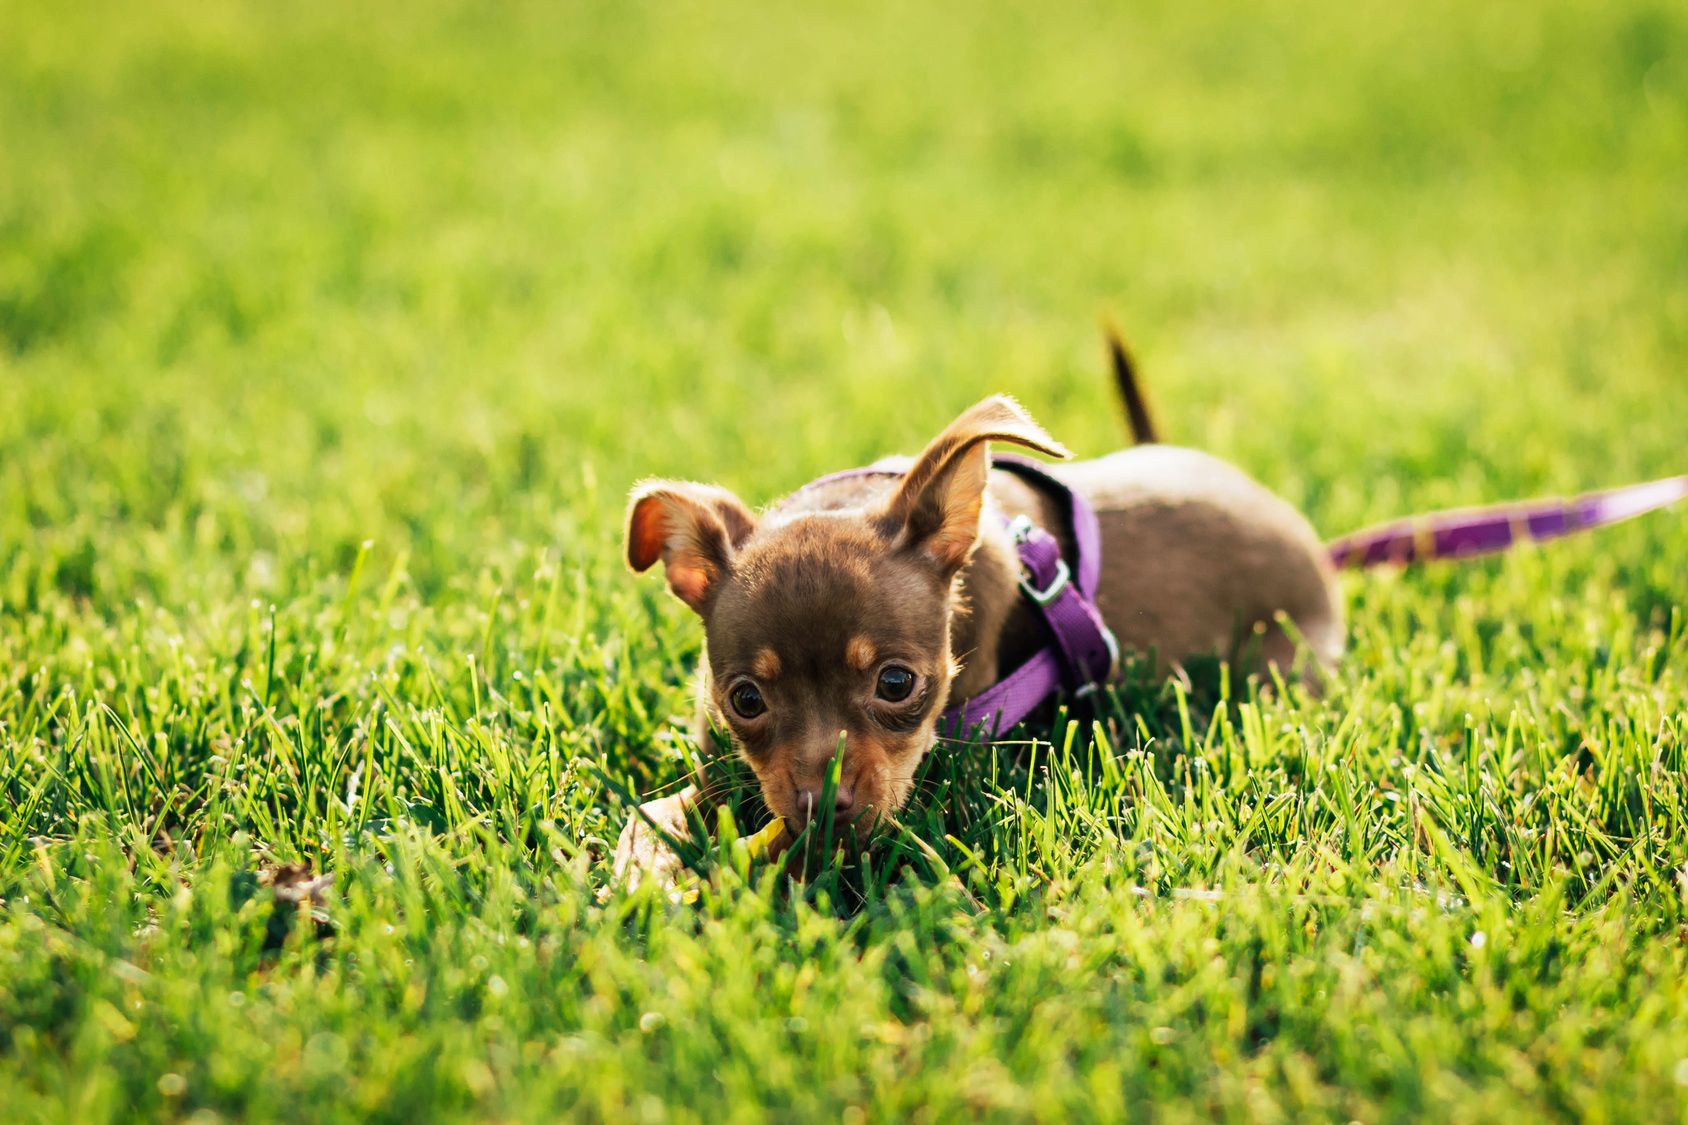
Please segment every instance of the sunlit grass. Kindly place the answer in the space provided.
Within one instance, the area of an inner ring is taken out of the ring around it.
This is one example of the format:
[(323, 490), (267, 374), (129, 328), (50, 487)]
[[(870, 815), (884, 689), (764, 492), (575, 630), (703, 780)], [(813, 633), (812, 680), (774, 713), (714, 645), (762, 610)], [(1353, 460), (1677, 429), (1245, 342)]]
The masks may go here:
[[(984, 393), (1010, 390), (1061, 440), (1088, 455), (1121, 443), (1095, 322), (1105, 312), (1126, 326), (1166, 432), (1243, 464), (1333, 535), (1412, 510), (1601, 486), (1687, 470), (1688, 20), (1670, 5), (1571, 5), (892, 7), (550, 6), (0, 6), (0, 1103), (8, 1120), (192, 1116), (411, 1120), (1063, 1117), (1682, 1120), (1688, 1099), (1688, 526), (1681, 511), (1484, 563), (1348, 578), (1349, 658), (1318, 699), (1194, 667), (1186, 685), (1135, 673), (1099, 713), (1055, 713), (998, 747), (947, 746), (929, 758), (901, 823), (870, 856), (836, 859), (823, 839), (774, 865), (725, 839), (698, 852), (695, 901), (610, 889), (608, 857), (632, 796), (679, 784), (698, 627), (686, 611), (619, 561), (623, 496), (641, 476), (717, 479), (759, 504), (820, 473), (913, 448)], [(283, 865), (302, 863), (333, 881), (292, 902)], [(746, 778), (734, 821), (748, 835), (767, 819)]]

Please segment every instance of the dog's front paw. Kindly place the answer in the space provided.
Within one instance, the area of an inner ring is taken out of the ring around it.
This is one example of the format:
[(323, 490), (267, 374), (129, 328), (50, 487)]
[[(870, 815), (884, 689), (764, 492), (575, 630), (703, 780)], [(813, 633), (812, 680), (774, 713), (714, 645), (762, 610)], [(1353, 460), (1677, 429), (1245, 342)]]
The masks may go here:
[(613, 866), (614, 879), (632, 890), (648, 879), (668, 888), (677, 886), (686, 869), (682, 859), (664, 837), (682, 840), (689, 837), (687, 792), (645, 803), (630, 817), (619, 838)]

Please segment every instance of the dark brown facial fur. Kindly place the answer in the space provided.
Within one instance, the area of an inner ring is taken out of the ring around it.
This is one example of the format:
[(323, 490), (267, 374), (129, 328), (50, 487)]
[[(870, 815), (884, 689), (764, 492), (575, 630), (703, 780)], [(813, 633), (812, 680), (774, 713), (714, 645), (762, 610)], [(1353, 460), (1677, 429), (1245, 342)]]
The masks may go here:
[(920, 551), (907, 549), (861, 514), (809, 513), (758, 531), (745, 543), (704, 617), (708, 666), (706, 701), (716, 725), (728, 731), (758, 778), (768, 805), (796, 827), (824, 811), (817, 807), (832, 759), (842, 745), (843, 759), (836, 795), (836, 817), (868, 825), (903, 805), (916, 767), (929, 746), (950, 682), (949, 620), (951, 576)]
[(767, 805), (797, 829), (826, 810), (817, 808), (832, 759), (842, 753), (835, 817), (866, 832), (907, 800), (915, 768), (930, 746), (956, 670), (950, 646), (958, 606), (957, 579), (979, 540), (990, 440), (1013, 442), (1057, 457), (1067, 454), (1011, 400), (997, 396), (976, 405), (938, 436), (903, 474), (850, 478), (805, 489), (774, 506), (758, 521), (732, 495), (705, 485), (654, 482), (635, 492), (628, 523), (629, 562), (640, 571), (662, 560), (672, 591), (702, 616), (707, 638), (702, 700), (715, 725), (731, 732), (735, 746), (757, 775)]

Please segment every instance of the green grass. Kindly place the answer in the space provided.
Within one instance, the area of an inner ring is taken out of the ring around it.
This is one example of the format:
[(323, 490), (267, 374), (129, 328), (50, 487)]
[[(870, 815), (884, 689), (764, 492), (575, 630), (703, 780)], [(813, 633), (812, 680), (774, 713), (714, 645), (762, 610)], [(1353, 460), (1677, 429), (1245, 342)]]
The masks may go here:
[[(1688, 15), (1667, 2), (987, 6), (562, 5), (50, 4), (0, 5), (0, 1105), (19, 1122), (214, 1115), (286, 1119), (948, 1119), (970, 1117), (1688, 1120), (1688, 513), (1680, 511), (1491, 562), (1347, 579), (1352, 652), (1322, 700), (1200, 677), (1192, 693), (1134, 681), (1100, 727), (1053, 725), (1025, 743), (934, 757), (901, 845), (799, 887), (723, 855), (695, 906), (605, 892), (621, 800), (677, 781), (698, 627), (685, 610), (619, 564), (621, 499), (646, 474), (720, 480), (758, 504), (818, 473), (915, 447), (973, 399), (1006, 389), (1083, 454), (1121, 441), (1094, 322), (1109, 311), (1127, 326), (1167, 432), (1237, 462), (1302, 506), (1327, 535), (1404, 512), (1688, 472)], [(314, 909), (283, 906), (260, 878), (300, 860), (335, 877)]]

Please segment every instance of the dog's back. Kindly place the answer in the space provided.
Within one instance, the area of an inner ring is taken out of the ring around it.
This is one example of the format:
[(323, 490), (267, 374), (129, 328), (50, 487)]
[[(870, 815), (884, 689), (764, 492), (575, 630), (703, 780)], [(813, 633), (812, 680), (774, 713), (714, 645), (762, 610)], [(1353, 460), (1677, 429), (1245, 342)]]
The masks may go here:
[(1258, 658), (1288, 669), (1295, 657), (1296, 643), (1274, 619), (1285, 614), (1318, 664), (1331, 665), (1342, 655), (1344, 633), (1339, 592), (1324, 546), (1306, 518), (1290, 504), (1234, 466), (1200, 451), (1154, 444), (1126, 450), (1092, 460), (1054, 467), (1054, 473), (1084, 495), (1098, 512), (1104, 563), (1096, 603), (1123, 646), (1173, 662), (1212, 651), (1248, 659), (1250, 639), (1259, 635)]

